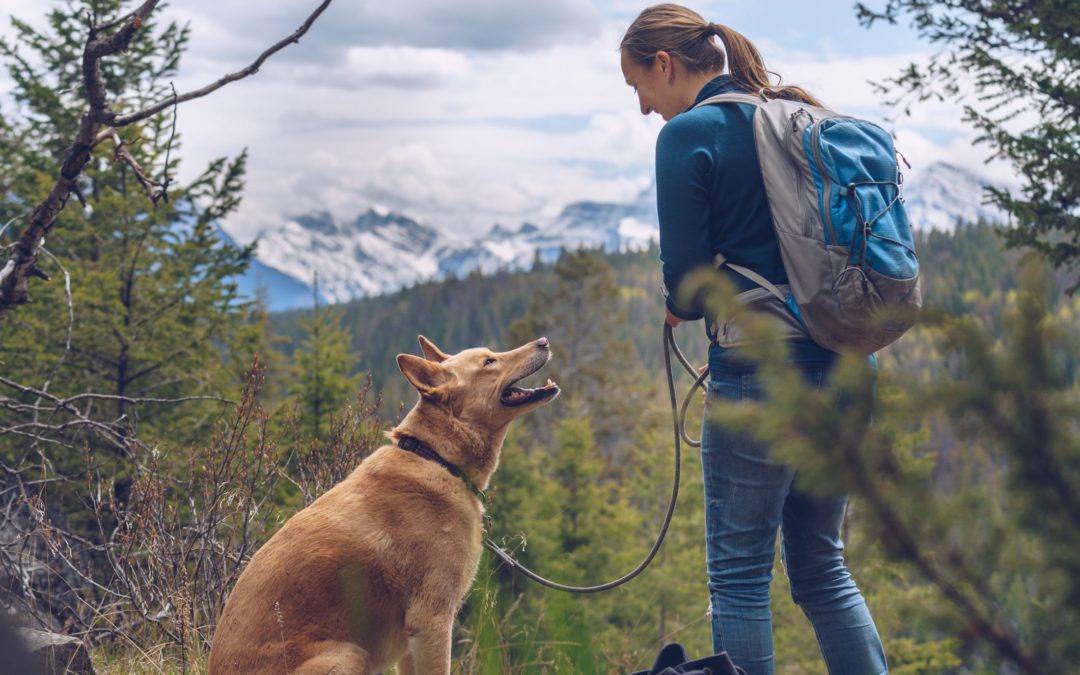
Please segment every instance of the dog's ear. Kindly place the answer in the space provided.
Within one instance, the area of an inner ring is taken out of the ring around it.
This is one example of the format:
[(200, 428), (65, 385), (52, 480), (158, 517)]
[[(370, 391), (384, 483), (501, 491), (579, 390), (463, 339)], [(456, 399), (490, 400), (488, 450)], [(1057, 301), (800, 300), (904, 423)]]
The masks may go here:
[(418, 335), (418, 340), (422, 352), (427, 360), (440, 363), (446, 360), (449, 356), (441, 351), (435, 344), (422, 335)]
[(406, 378), (424, 398), (439, 398), (439, 389), (453, 380), (454, 375), (437, 363), (409, 354), (398, 354), (397, 361), (399, 368)]

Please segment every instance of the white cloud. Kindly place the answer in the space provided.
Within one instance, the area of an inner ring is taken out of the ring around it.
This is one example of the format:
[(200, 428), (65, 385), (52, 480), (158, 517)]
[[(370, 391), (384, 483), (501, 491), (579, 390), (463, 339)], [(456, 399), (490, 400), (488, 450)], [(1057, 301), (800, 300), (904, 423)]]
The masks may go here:
[(445, 49), (422, 49), (410, 47), (351, 47), (347, 51), (345, 68), (354, 74), (356, 82), (418, 87), (432, 85), (464, 76), (470, 71), (467, 58), (461, 53)]
[(275, 63), (266, 74), (266, 79), (310, 89), (323, 86), (348, 90), (355, 95), (358, 89), (369, 89), (373, 87), (393, 87), (414, 90), (424, 90), (454, 83), (470, 73), (469, 59), (462, 53), (447, 49), (404, 47), (349, 47), (342, 61), (315, 62), (301, 61)]
[(420, 205), (432, 210), (444, 210), (454, 206), (454, 191), (450, 188), (451, 176), (439, 162), (429, 146), (419, 142), (391, 148), (384, 153), (374, 162), (371, 176), (364, 187), (364, 191), (373, 201), (386, 204), (393, 208), (406, 209), (414, 205)]
[[(630, 199), (646, 185), (651, 175), (655, 137), (663, 121), (639, 114), (634, 96), (621, 78), (615, 49), (622, 26), (614, 21), (587, 43), (560, 45), (530, 52), (459, 52), (437, 49), (363, 47), (354, 50), (351, 67), (329, 68), (321, 78), (304, 76), (305, 64), (285, 64), (275, 77), (249, 83), (243, 96), (215, 101), (229, 115), (202, 120), (185, 111), (189, 158), (195, 145), (222, 150), (230, 137), (233, 145), (250, 145), (253, 151), (247, 201), (229, 226), (240, 238), (266, 224), (266, 213), (296, 213), (324, 207), (348, 219), (371, 203), (382, 203), (458, 231), (483, 232), (496, 220), (513, 227), (523, 220), (544, 220), (572, 201)], [(822, 58), (762, 46), (786, 81), (806, 85), (839, 110), (878, 119), (889, 115), (866, 80), (892, 75), (920, 52), (861, 58)], [(928, 106), (915, 117), (895, 123), (899, 146), (918, 168), (938, 159), (961, 157), (978, 166), (985, 156), (970, 147), (970, 131), (960, 123), (959, 107)], [(545, 132), (543, 119), (561, 115), (582, 119), (578, 131)], [(932, 143), (925, 131), (933, 128), (952, 137), (952, 148)], [(310, 149), (321, 148), (332, 161), (321, 161)], [(533, 119), (538, 123), (514, 125), (507, 121)], [(410, 78), (426, 84), (398, 86)], [(298, 175), (284, 182), (279, 175)]]
[(587, 128), (572, 141), (583, 159), (603, 160), (623, 166), (638, 165), (651, 160), (654, 154), (656, 138), (662, 125), (662, 120), (656, 115), (644, 116), (637, 110), (630, 109), (612, 113), (599, 113), (592, 117)]
[[(419, 0), (407, 4), (354, 0), (337, 0), (298, 45), (292, 45), (266, 63), (258, 75), (180, 107), (179, 127), (183, 137), (181, 180), (190, 180), (213, 158), (250, 149), (249, 173), (243, 204), (226, 226), (242, 241), (288, 217), (323, 208), (346, 220), (377, 201), (432, 223), (470, 232), (484, 232), (496, 220), (512, 228), (524, 220), (543, 221), (574, 200), (630, 200), (652, 176), (654, 142), (662, 120), (639, 115), (636, 99), (621, 76), (616, 49), (629, 15), (641, 9), (624, 0), (552, 0), (542, 3), (514, 3), (503, 0)], [(180, 91), (204, 85), (247, 64), (267, 46), (292, 31), (316, 4), (315, 0), (266, 0), (252, 4), (190, 0), (170, 6), (162, 16), (192, 22), (192, 40), (176, 84)], [(782, 7), (777, 9), (773, 40), (757, 39), (772, 69), (815, 92), (838, 110), (878, 119), (890, 116), (867, 81), (891, 77), (911, 60), (927, 59), (927, 51), (906, 47), (904, 52), (856, 56), (793, 48), (777, 39), (801, 28), (784, 22)], [(901, 148), (917, 169), (941, 158), (978, 169), (988, 150), (973, 146), (958, 105), (926, 103), (893, 124)], [(43, 15), (41, 0), (6, 0), (13, 14), (28, 19)], [(1009, 171), (995, 164), (992, 176)], [(833, 38), (834, 50), (845, 40)]]
[[(580, 0), (547, 0), (543, 2), (506, 2), (502, 0), (412, 0), (406, 3), (377, 0), (338, 0), (329, 6), (303, 42), (309, 43), (305, 54), (295, 53), (289, 58), (326, 60), (341, 57), (344, 49), (355, 46), (402, 46), (478, 50), (530, 50), (589, 37), (595, 30), (601, 18), (593, 3)], [(240, 39), (212, 42), (195, 39), (192, 44), (227, 58), (234, 58), (253, 36), (284, 36), (293, 31), (318, 4), (317, 0), (261, 0), (257, 3), (223, 3), (216, 0), (187, 0), (180, 12), (168, 7), (162, 16), (183, 15), (198, 17), (198, 25), (213, 23), (234, 34), (243, 33)]]

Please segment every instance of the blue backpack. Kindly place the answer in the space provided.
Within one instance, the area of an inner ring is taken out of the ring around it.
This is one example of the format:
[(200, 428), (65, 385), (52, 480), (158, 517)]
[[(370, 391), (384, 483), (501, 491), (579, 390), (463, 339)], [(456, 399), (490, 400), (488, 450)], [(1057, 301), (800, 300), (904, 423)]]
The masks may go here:
[(921, 303), (918, 260), (913, 235), (900, 194), (901, 175), (891, 135), (875, 124), (796, 101), (761, 98), (747, 94), (732, 93), (713, 96), (697, 104), (748, 103), (757, 106), (753, 119), (755, 143), (778, 243), (790, 285), (781, 289), (747, 268), (729, 263), (720, 256), (716, 260), (763, 287), (788, 307), (815, 342), (831, 351), (870, 354), (894, 342), (913, 325)]

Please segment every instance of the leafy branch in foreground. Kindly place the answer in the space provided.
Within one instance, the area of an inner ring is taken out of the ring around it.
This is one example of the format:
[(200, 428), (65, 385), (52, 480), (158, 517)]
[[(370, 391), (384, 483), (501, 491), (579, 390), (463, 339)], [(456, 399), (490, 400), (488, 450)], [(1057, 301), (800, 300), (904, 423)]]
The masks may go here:
[[(724, 423), (748, 425), (774, 445), (779, 458), (797, 465), (805, 488), (825, 493), (850, 492), (887, 555), (901, 561), (934, 586), (951, 607), (943, 634), (963, 638), (968, 660), (1015, 667), (1025, 673), (1066, 672), (1080, 655), (1080, 554), (1073, 543), (1080, 539), (1080, 445), (1076, 432), (1080, 424), (1076, 379), (1076, 301), (1054, 312), (1049, 268), (1034, 255), (1025, 265), (1019, 289), (1004, 298), (1005, 308), (994, 326), (975, 316), (954, 317), (929, 309), (912, 339), (928, 339), (939, 345), (943, 367), (932, 377), (909, 376), (890, 368), (887, 353), (879, 378), (868, 376), (865, 359), (844, 357), (830, 389), (810, 391), (770, 348), (756, 348), (774, 405), (720, 410)], [(851, 418), (874, 418), (868, 431), (852, 431)], [(761, 328), (757, 345), (768, 345), (768, 328)]]

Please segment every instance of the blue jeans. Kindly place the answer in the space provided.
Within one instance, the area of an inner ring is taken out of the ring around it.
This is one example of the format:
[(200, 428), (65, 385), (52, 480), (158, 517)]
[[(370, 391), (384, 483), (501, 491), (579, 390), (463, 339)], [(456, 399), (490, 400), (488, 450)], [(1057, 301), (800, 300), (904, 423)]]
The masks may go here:
[[(848, 498), (819, 498), (794, 489), (795, 470), (769, 460), (767, 447), (743, 431), (722, 428), (718, 423), (705, 421), (701, 451), (704, 475), (707, 565), (714, 652), (727, 651), (734, 662), (752, 675), (772, 675), (774, 668), (770, 591), (777, 529), (782, 532), (782, 555), (793, 598), (811, 622), (830, 674), (836, 675), (875, 675), (888, 672), (879, 634), (864, 600), (844, 562), (841, 530)], [(706, 408), (738, 401), (764, 400), (764, 392), (753, 367), (711, 356), (711, 372)], [(803, 364), (799, 369), (809, 385), (820, 389), (831, 367), (827, 364)]]

